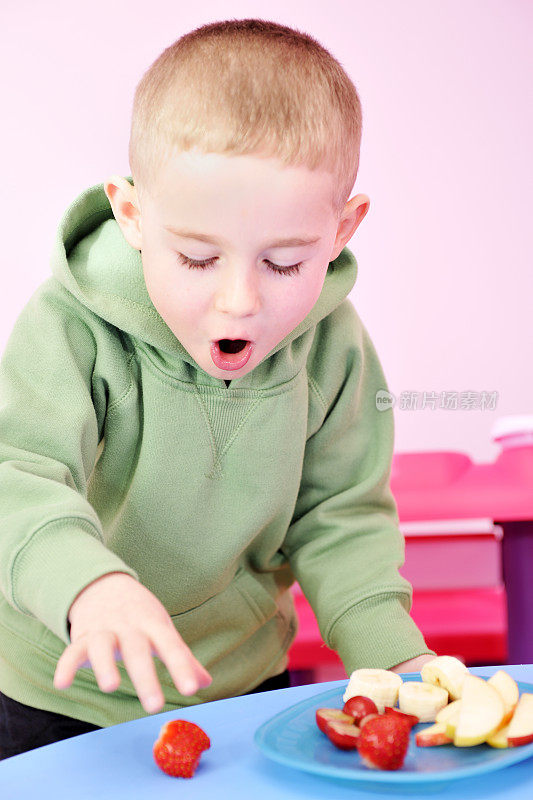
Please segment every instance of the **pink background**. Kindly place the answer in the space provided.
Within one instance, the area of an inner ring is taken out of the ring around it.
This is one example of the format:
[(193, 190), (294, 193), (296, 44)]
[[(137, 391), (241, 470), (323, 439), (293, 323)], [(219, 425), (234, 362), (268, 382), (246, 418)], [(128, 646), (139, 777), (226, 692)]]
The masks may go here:
[(314, 3), (280, 0), (184, 4), (169, 0), (145, 2), (93, 0), (90, 5), (54, 0), (44, 3), (3, 0), (0, 33), (0, 64), (3, 94), (3, 123), (0, 127), (3, 191), (0, 198), (3, 226), (0, 304), (0, 352), (19, 313), (36, 287), (48, 277), (52, 241), (62, 212), (79, 192), (115, 173), (129, 175), (127, 148), (133, 91), (143, 72), (163, 49), (185, 32), (213, 19), (259, 17), (285, 23), (312, 34), (338, 58), (357, 86), (363, 104), (364, 124), (360, 172), (354, 190), (371, 196), (371, 210), (348, 245), (358, 258), (360, 274), (351, 297), (373, 337), (392, 392), (498, 391), (496, 410), (395, 410), (397, 450), (462, 449), (478, 459), (492, 459), (498, 451), (490, 441), (490, 427), (499, 415), (530, 412), (533, 391), (532, 324), (533, 271), (531, 267), (533, 99), (531, 90), (533, 5), (527, 0), (357, 0)]

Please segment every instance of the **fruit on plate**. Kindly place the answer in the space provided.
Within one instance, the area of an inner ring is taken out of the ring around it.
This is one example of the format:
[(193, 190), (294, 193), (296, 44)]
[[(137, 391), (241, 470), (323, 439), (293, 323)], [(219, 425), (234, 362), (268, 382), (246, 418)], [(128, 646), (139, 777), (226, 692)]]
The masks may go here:
[[(496, 732), (501, 725), (505, 712), (504, 703), (498, 691), (486, 681), (479, 677), (469, 674), (465, 678), (462, 688), (461, 704), (456, 726), (453, 732), (454, 745), (461, 747), (477, 745), (484, 742)], [(453, 726), (447, 721), (447, 734), (452, 735)]]
[(505, 711), (502, 726), (506, 724), (512, 717), (517, 705), (519, 698), (519, 690), (517, 685), (513, 678), (506, 672), (500, 669), (486, 681), (498, 691), (504, 703), (504, 707)]
[(351, 750), (356, 748), (360, 730), (353, 722), (348, 723), (340, 721), (331, 720), (327, 723), (325, 732), (332, 743), (337, 747), (344, 750)]
[(419, 718), (414, 715), (405, 713), (399, 710), (398, 708), (386, 706), (384, 710), (384, 714), (391, 714), (396, 716), (402, 719), (408, 723), (412, 727), (413, 727), (420, 722)]
[(371, 698), (359, 695), (355, 695), (347, 700), (343, 708), (343, 712), (353, 717), (355, 725), (358, 725), (361, 720), (366, 716), (373, 713), (378, 713), (377, 706)]
[(325, 733), (328, 722), (333, 721), (342, 722), (354, 725), (354, 719), (352, 716), (345, 713), (340, 709), (323, 707), (316, 710), (315, 719), (320, 730)]
[(520, 697), (513, 715), (510, 722), (507, 735), (509, 746), (514, 747), (529, 743), (533, 741), (533, 694), (524, 692)]
[(456, 700), (461, 698), (462, 694), (462, 688), (465, 677), (470, 674), (468, 668), (458, 659), (452, 656), (438, 656), (423, 665), (420, 672), (422, 681), (445, 689), (448, 693), (451, 700)]
[(461, 699), (450, 702), (437, 713), (436, 718), (436, 722), (447, 722), (451, 719), (458, 717), (460, 706), (461, 708)]
[(357, 742), (357, 750), (362, 760), (368, 767), (385, 770), (396, 770), (402, 766), (407, 752), (409, 743), (410, 725), (398, 717), (388, 714), (380, 714), (366, 723), (361, 729)]
[(379, 713), (383, 713), (385, 706), (394, 706), (397, 700), (399, 689), (403, 682), (401, 677), (396, 673), (389, 670), (377, 668), (360, 668), (351, 673), (348, 685), (343, 697), (344, 702), (357, 695), (368, 697), (373, 700), (377, 707)]
[(371, 713), (362, 718), (359, 723), (359, 728), (362, 728), (367, 722), (376, 717), (379, 716), (379, 713)]
[(436, 723), (415, 734), (415, 739), (416, 745), (421, 747), (448, 744), (453, 742), (453, 738), (448, 735), (446, 731), (446, 724), (443, 722), (434, 722)]
[(529, 693), (523, 693), (520, 697), (510, 721), (502, 726), (486, 740), (490, 746), (498, 748), (503, 748), (520, 746), (529, 743), (533, 741), (533, 695)]
[(502, 726), (497, 731), (487, 738), (486, 743), (487, 744), (495, 748), (506, 748), (510, 747), (508, 740), (508, 736), (509, 724)]
[(153, 756), (156, 764), (163, 772), (174, 777), (192, 778), (199, 763), (202, 752), (210, 747), (210, 740), (206, 733), (196, 724), (185, 720), (173, 720), (168, 722), (161, 728), (159, 736), (153, 746)]
[(399, 689), (398, 701), (400, 710), (406, 713), (414, 715), (418, 717), (420, 722), (434, 722), (437, 714), (448, 702), (448, 691), (445, 689), (432, 684), (416, 681), (410, 681), (402, 684)]

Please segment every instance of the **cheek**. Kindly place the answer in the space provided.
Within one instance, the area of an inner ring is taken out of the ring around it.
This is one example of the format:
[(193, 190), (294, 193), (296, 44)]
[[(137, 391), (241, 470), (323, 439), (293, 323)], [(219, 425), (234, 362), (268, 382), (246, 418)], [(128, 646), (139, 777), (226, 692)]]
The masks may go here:
[(304, 319), (315, 304), (320, 294), (323, 281), (309, 275), (309, 281), (302, 275), (302, 280), (293, 282), (290, 287), (284, 288), (277, 292), (276, 301), (273, 305), (275, 316), (282, 322), (287, 334)]

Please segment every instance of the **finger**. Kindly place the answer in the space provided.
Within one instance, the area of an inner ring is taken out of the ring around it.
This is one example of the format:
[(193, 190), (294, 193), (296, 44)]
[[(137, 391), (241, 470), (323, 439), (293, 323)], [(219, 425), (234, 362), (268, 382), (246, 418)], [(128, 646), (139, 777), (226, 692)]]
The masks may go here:
[(84, 640), (71, 644), (66, 647), (58, 661), (54, 675), (53, 684), (56, 689), (65, 689), (69, 687), (74, 679), (77, 671), (82, 665), (87, 656), (86, 641)]
[(143, 708), (149, 713), (159, 710), (164, 705), (165, 699), (159, 683), (154, 663), (151, 656), (151, 644), (145, 635), (137, 632), (130, 632), (120, 636), (119, 642), (124, 664), (131, 679)]
[(154, 641), (159, 657), (164, 663), (168, 670), (175, 685), (180, 693), (186, 696), (192, 695), (201, 688), (205, 688), (212, 682), (212, 678), (205, 668), (196, 659), (189, 648), (174, 628), (170, 633), (166, 631), (160, 634)]
[(118, 651), (116, 647), (116, 636), (110, 631), (103, 631), (94, 634), (91, 638), (87, 650), (90, 662), (98, 684), (100, 689), (105, 692), (111, 692), (116, 690), (120, 684), (121, 678), (115, 662), (115, 656)]

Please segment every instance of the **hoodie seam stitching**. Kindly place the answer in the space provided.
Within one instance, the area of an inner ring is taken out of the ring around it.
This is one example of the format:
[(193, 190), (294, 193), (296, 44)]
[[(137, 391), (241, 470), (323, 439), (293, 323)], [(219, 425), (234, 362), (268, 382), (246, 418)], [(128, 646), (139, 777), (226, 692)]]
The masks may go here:
[(309, 384), (317, 396), (322, 407), (324, 412), (327, 413), (328, 407), (325, 398), (320, 388), (312, 376), (308, 373), (308, 380)]
[(128, 373), (130, 378), (130, 382), (127, 388), (120, 397), (115, 400), (108, 406), (107, 411), (107, 415), (111, 414), (114, 410), (126, 400), (133, 390), (134, 384), (133, 376), (131, 370), (131, 364), (136, 353), (132, 352), (128, 357), (126, 362), (127, 366)]
[(9, 569), (10, 583), (9, 587), (12, 599), (15, 606), (21, 613), (28, 614), (24, 607), (20, 605), (16, 598), (15, 583), (15, 574), (17, 562), (26, 550), (32, 543), (33, 539), (43, 531), (47, 527), (56, 523), (63, 525), (73, 520), (83, 529), (82, 523), (91, 527), (92, 531), (85, 530), (86, 533), (96, 533), (97, 540), (103, 543), (102, 533), (91, 519), (80, 515), (67, 515), (56, 517), (46, 521), (30, 533), (15, 554), (11, 562)]
[(277, 386), (271, 389), (267, 388), (263, 389), (243, 388), (228, 389), (224, 387), (207, 384), (198, 384), (191, 381), (184, 380), (171, 374), (156, 364), (144, 349), (136, 349), (140, 358), (151, 372), (161, 380), (168, 384), (175, 385), (180, 383), (180, 388), (183, 387), (183, 391), (197, 392), (202, 391), (226, 398), (230, 397), (229, 392), (239, 392), (239, 397), (244, 398), (255, 398), (259, 399), (276, 396), (295, 389), (295, 382), (300, 374), (301, 370), (280, 386)]
[[(153, 317), (160, 318), (159, 314), (155, 308), (150, 308), (137, 301), (108, 292), (102, 289), (98, 289), (98, 293), (110, 298), (116, 302), (118, 300), (122, 303), (128, 306), (135, 306), (140, 311), (145, 314)], [(78, 281), (78, 285), (82, 290), (89, 291), (93, 288), (91, 285)], [(97, 315), (104, 319), (99, 314)]]
[(398, 599), (405, 597), (410, 601), (412, 596), (408, 591), (400, 590), (394, 585), (389, 587), (383, 587), (378, 591), (374, 592), (346, 605), (337, 615), (335, 619), (330, 624), (326, 630), (324, 639), (330, 648), (331, 646), (331, 638), (332, 632), (336, 624), (349, 612), (362, 603), (382, 596), (386, 596), (390, 597), (392, 595)]

